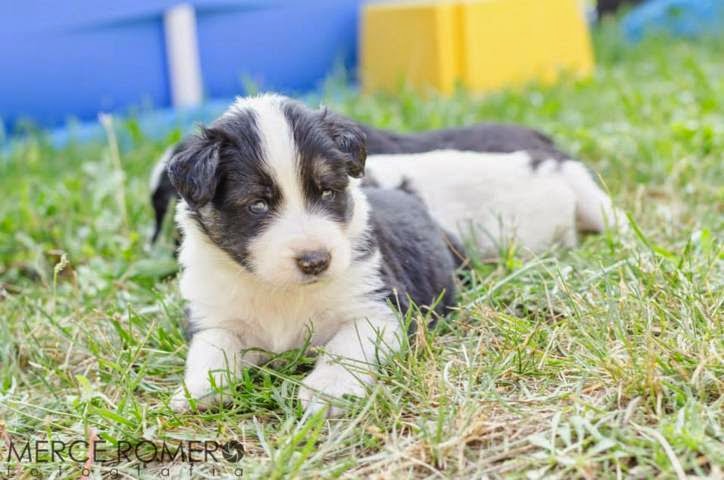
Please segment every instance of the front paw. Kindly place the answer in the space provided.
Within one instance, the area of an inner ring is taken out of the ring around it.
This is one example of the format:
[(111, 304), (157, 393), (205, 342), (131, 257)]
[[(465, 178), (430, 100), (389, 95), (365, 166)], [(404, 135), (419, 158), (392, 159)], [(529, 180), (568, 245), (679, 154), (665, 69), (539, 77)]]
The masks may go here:
[(176, 412), (181, 413), (192, 411), (192, 402), (199, 411), (206, 410), (215, 406), (221, 406), (232, 401), (232, 397), (229, 393), (215, 392), (212, 388), (191, 390), (187, 391), (184, 387), (179, 387), (174, 394), (169, 402), (169, 407)]
[(364, 396), (366, 383), (370, 383), (371, 379), (369, 375), (349, 371), (344, 366), (336, 364), (318, 365), (304, 380), (299, 392), (299, 398), (305, 412), (313, 414), (328, 406), (327, 415), (333, 417), (339, 416), (344, 413), (344, 408), (339, 406), (340, 401), (345, 395)]
[(191, 410), (191, 404), (187, 396), (187, 394), (184, 388), (180, 386), (176, 391), (169, 402), (169, 407), (176, 412), (183, 413)]

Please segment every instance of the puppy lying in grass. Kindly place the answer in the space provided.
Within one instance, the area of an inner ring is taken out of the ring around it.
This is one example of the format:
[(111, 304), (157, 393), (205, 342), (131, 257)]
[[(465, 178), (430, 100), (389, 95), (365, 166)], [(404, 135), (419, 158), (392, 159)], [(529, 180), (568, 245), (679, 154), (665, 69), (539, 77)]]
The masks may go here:
[[(422, 200), (405, 189), (361, 187), (366, 157), (364, 133), (352, 122), (328, 112), (313, 110), (278, 95), (241, 99), (209, 127), (185, 139), (174, 150), (168, 163), (168, 177), (181, 197), (177, 210), (177, 222), (184, 235), (179, 256), (183, 269), (179, 286), (190, 308), (191, 338), (184, 383), (171, 400), (173, 409), (188, 410), (192, 398), (204, 407), (225, 399), (215, 394), (229, 374), (265, 360), (265, 352), (278, 353), (303, 346), (307, 340), (324, 351), (311, 372), (305, 379), (298, 395), (305, 410), (315, 411), (347, 394), (360, 395), (372, 381), (375, 364), (397, 348), (404, 332), (399, 317), (413, 301), (418, 306), (434, 305), (438, 314), (444, 314), (454, 299), (454, 273), (457, 263), (449, 237), (430, 216)], [(334, 404), (328, 412), (336, 415), (342, 411)]]

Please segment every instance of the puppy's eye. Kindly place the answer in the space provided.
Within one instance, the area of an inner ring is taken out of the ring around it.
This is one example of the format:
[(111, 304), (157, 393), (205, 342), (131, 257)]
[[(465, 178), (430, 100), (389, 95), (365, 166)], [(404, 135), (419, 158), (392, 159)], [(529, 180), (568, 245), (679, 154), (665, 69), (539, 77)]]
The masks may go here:
[(335, 191), (328, 189), (327, 190), (323, 190), (321, 194), (321, 199), (325, 201), (330, 201), (335, 199), (336, 193)]
[(249, 205), (248, 208), (251, 213), (256, 214), (262, 214), (267, 212), (269, 208), (267, 203), (265, 201), (261, 200), (257, 200)]

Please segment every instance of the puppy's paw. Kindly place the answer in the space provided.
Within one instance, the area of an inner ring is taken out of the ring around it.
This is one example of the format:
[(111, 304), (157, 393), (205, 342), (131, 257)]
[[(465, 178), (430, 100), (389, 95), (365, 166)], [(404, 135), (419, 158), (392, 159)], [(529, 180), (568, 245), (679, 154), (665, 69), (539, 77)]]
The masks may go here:
[(183, 387), (179, 387), (176, 391), (169, 402), (169, 405), (171, 409), (178, 413), (183, 413), (191, 410), (191, 405), (186, 393)]
[(327, 416), (336, 417), (344, 414), (344, 408), (340, 407), (335, 400), (341, 400), (345, 395), (364, 396), (365, 390), (364, 384), (372, 381), (369, 375), (353, 373), (341, 365), (332, 364), (319, 365), (305, 378), (299, 392), (299, 398), (305, 412), (313, 414), (328, 406)]
[[(222, 406), (232, 400), (232, 396), (227, 393), (221, 393), (213, 392), (210, 388), (203, 391), (198, 391), (188, 390), (192, 397), (197, 410), (201, 411), (209, 409), (215, 406)], [(170, 408), (178, 413), (184, 413), (192, 410), (192, 405), (184, 387), (179, 387), (174, 394), (169, 402)]]

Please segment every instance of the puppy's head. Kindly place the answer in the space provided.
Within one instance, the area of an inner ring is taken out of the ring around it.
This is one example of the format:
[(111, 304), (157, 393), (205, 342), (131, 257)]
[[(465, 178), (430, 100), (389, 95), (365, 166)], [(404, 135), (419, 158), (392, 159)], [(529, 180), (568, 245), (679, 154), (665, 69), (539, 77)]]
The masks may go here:
[(217, 121), (181, 142), (176, 148), (168, 166), (169, 177), (186, 204), (189, 215), (207, 237), (241, 266), (267, 283), (278, 285), (306, 284), (333, 277), (347, 269), (351, 262), (356, 242), (361, 233), (359, 213), (355, 200), (359, 194), (351, 179), (363, 176), (366, 155), (364, 134), (354, 123), (324, 110), (313, 110), (284, 97), (262, 96), (239, 100)]

